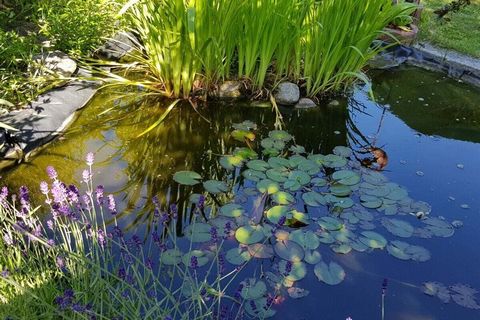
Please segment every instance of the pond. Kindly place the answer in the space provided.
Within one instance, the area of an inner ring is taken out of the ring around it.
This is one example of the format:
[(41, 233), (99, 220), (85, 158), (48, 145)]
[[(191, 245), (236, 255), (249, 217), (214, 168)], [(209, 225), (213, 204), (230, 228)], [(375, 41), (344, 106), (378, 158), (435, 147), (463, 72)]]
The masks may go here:
[[(359, 212), (375, 218), (356, 230), (359, 234), (372, 227), (390, 241), (399, 240), (428, 249), (416, 261), (396, 259), (386, 249), (363, 252), (352, 250), (345, 254), (335, 253), (325, 240), (318, 249), (324, 262), (334, 261), (344, 269), (346, 276), (339, 285), (330, 285), (319, 281), (310, 264), (306, 276), (294, 286), (310, 291), (309, 295), (300, 299), (288, 298), (273, 307), (277, 313), (274, 319), (381, 319), (382, 287), (386, 287), (384, 309), (386, 320), (479, 319), (480, 310), (460, 306), (468, 303), (472, 297), (469, 290), (451, 291), (461, 303), (452, 300), (447, 304), (422, 292), (422, 284), (430, 281), (442, 283), (448, 287), (459, 283), (480, 289), (480, 238), (477, 233), (480, 228), (480, 90), (446, 78), (439, 74), (408, 68), (394, 70), (374, 72), (372, 90), (377, 102), (370, 99), (366, 88), (357, 88), (351, 96), (338, 99), (338, 105), (325, 103), (318, 108), (307, 110), (280, 109), (284, 123), (283, 128), (295, 138), (295, 144), (305, 147), (308, 152), (328, 154), (337, 146), (347, 146), (354, 150), (350, 167), (366, 175), (376, 177), (378, 171), (360, 167), (360, 161), (367, 162), (371, 156), (367, 149), (374, 147), (388, 155), (388, 161), (382, 173), (390, 181), (402, 186), (419, 210), (427, 213), (440, 229), (447, 225), (447, 235), (440, 230), (436, 236), (419, 231), (422, 221), (409, 215), (397, 215), (400, 219), (371, 208)], [(162, 203), (178, 203), (182, 211), (189, 208), (181, 207), (192, 191), (201, 192), (201, 188), (182, 188), (171, 179), (179, 170), (192, 170), (209, 179), (225, 180), (230, 176), (218, 163), (222, 155), (231, 154), (235, 148), (246, 146), (231, 137), (232, 125), (249, 120), (259, 126), (255, 133), (257, 142), (275, 129), (276, 115), (269, 104), (227, 103), (210, 103), (195, 109), (188, 105), (177, 106), (168, 116), (165, 122), (143, 136), (137, 137), (161, 116), (165, 109), (160, 103), (111, 98), (111, 94), (100, 94), (84, 109), (75, 123), (62, 137), (48, 146), (31, 161), (3, 173), (3, 183), (13, 189), (25, 185), (31, 187), (33, 199), (41, 199), (36, 187), (39, 181), (47, 180), (45, 168), (52, 164), (65, 182), (81, 181), (84, 157), (87, 152), (96, 153), (95, 180), (116, 196), (121, 225), (134, 232), (146, 233), (152, 226), (152, 197), (157, 195)], [(403, 224), (391, 226), (401, 220), (418, 228), (405, 239)], [(325, 211), (309, 207), (311, 216), (317, 218), (326, 215)], [(243, 272), (253, 272), (258, 265), (253, 264)], [(241, 198), (245, 190), (236, 189), (236, 196)], [(260, 266), (269, 267), (273, 263), (269, 260)]]

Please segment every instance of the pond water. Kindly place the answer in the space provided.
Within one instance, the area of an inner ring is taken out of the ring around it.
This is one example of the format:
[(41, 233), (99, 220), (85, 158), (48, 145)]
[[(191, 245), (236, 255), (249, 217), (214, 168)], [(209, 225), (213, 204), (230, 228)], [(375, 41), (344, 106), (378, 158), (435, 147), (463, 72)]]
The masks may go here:
[[(337, 262), (346, 272), (345, 280), (338, 285), (332, 286), (319, 282), (310, 265), (307, 276), (295, 285), (311, 292), (302, 299), (288, 299), (273, 308), (277, 311), (276, 319), (362, 319), (381, 319), (382, 282), (388, 279), (385, 301), (385, 320), (480, 319), (480, 311), (463, 307), (452, 301), (448, 304), (422, 293), (421, 286), (425, 281), (437, 281), (449, 286), (460, 282), (480, 290), (480, 190), (480, 90), (430, 72), (407, 68), (373, 73), (373, 90), (377, 103), (370, 100), (365, 88), (359, 88), (348, 98), (340, 98), (337, 106), (325, 104), (316, 109), (308, 110), (281, 109), (285, 129), (295, 137), (295, 143), (304, 147), (309, 152), (328, 154), (337, 146), (350, 146), (359, 158), (367, 158), (369, 153), (361, 153), (368, 147), (380, 148), (388, 154), (388, 163), (383, 173), (391, 181), (407, 189), (410, 198), (431, 204), (431, 216), (443, 216), (448, 223), (457, 220), (464, 222), (452, 237), (410, 238), (406, 242), (427, 248), (432, 258), (425, 262), (403, 261), (395, 258), (384, 250), (374, 250), (369, 253), (353, 251), (347, 254), (336, 254), (324, 243), (319, 248), (323, 260)], [(155, 103), (113, 99), (106, 93), (97, 96), (82, 112), (79, 118), (64, 136), (51, 144), (31, 161), (3, 173), (2, 182), (12, 188), (28, 185), (32, 191), (34, 199), (42, 199), (36, 191), (39, 181), (48, 179), (44, 168), (52, 164), (65, 182), (80, 181), (86, 152), (95, 152), (96, 159), (94, 179), (117, 197), (122, 226), (143, 232), (152, 225), (151, 198), (156, 194), (162, 202), (182, 202), (190, 196), (171, 179), (178, 170), (193, 170), (210, 179), (227, 179), (226, 171), (218, 165), (219, 155), (229, 154), (240, 144), (231, 138), (232, 124), (250, 120), (258, 125), (258, 140), (273, 130), (276, 117), (269, 105), (251, 105), (240, 103), (211, 104), (194, 109), (188, 105), (177, 106), (168, 116), (165, 122), (140, 138), (136, 137), (157, 120), (166, 109)], [(389, 240), (406, 240), (394, 236), (381, 226), (382, 213), (376, 221), (378, 231)], [(111, 107), (116, 107), (107, 113), (101, 113)], [(416, 219), (408, 220), (414, 225)]]

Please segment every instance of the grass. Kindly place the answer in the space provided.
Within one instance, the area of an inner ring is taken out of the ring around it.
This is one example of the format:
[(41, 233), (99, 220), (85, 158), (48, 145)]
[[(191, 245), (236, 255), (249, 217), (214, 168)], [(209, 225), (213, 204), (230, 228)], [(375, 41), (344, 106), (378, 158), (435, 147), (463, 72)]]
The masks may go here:
[(425, 8), (422, 14), (422, 22), (420, 28), (420, 40), (429, 42), (440, 47), (454, 50), (475, 57), (480, 58), (480, 0), (472, 0), (470, 5), (455, 13), (450, 13), (446, 15), (444, 19), (437, 19), (437, 15), (432, 12), (451, 2), (451, 0), (423, 0), (422, 3)]

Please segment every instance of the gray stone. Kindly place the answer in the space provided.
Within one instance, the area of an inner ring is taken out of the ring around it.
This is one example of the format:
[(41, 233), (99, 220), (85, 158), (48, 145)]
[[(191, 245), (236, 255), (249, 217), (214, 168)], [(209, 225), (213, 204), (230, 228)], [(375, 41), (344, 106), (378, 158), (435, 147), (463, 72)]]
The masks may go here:
[(316, 103), (312, 100), (308, 98), (303, 98), (299, 100), (299, 101), (295, 106), (295, 108), (300, 109), (307, 109), (317, 107)]
[(69, 77), (77, 70), (77, 65), (75, 61), (71, 59), (68, 55), (60, 51), (56, 51), (52, 52), (47, 52), (34, 56), (33, 59), (35, 64), (33, 67), (38, 70), (42, 73), (47, 69), (55, 73), (64, 77)]
[(85, 106), (87, 102), (91, 99), (96, 91), (95, 85), (91, 82), (73, 82), (66, 86), (54, 89), (40, 96), (27, 107), (19, 110), (13, 111), (5, 115), (0, 116), (0, 121), (20, 131), (10, 133), (13, 139), (0, 150), (0, 167), (13, 164), (24, 159), (26, 159), (40, 147), (49, 142), (62, 133), (71, 122), (75, 119), (76, 111)]
[(329, 102), (328, 105), (329, 106), (339, 106), (340, 104), (341, 103), (337, 100), (333, 100)]
[(293, 105), (297, 103), (299, 101), (300, 97), (300, 91), (298, 85), (295, 84), (290, 82), (284, 82), (279, 84), (277, 91), (274, 97), (275, 97), (276, 102), (281, 105)]
[(123, 58), (129, 53), (136, 47), (138, 47), (138, 42), (134, 35), (130, 32), (122, 32), (117, 33), (114, 37), (110, 39), (102, 46), (95, 52), (98, 57), (110, 60), (119, 61)]
[(242, 97), (242, 90), (243, 86), (241, 82), (239, 81), (225, 81), (225, 82), (221, 84), (218, 90), (217, 96), (220, 98), (237, 98)]

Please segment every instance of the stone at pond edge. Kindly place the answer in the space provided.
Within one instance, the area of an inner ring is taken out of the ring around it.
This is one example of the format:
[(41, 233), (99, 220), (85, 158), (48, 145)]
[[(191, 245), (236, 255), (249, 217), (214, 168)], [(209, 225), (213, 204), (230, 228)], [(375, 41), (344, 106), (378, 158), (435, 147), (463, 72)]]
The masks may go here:
[(68, 55), (60, 51), (56, 51), (52, 52), (45, 52), (41, 54), (35, 55), (33, 58), (34, 63), (33, 67), (38, 70), (42, 71), (46, 69), (64, 77), (69, 77), (77, 70), (77, 65), (75, 61), (71, 59)]
[(120, 60), (130, 52), (132, 51), (135, 46), (135, 41), (137, 41), (133, 33), (129, 32), (119, 32), (111, 39), (107, 40), (107, 42), (94, 53), (101, 58), (118, 61)]
[(300, 92), (299, 88), (296, 84), (289, 82), (283, 82), (278, 86), (277, 91), (274, 97), (277, 103), (283, 105), (293, 105), (299, 101), (300, 97)]
[(296, 109), (308, 109), (312, 108), (317, 107), (317, 106), (314, 101), (308, 98), (303, 98), (299, 100), (299, 101), (295, 106)]
[(216, 96), (220, 98), (239, 98), (243, 96), (242, 91), (242, 83), (239, 81), (225, 81), (225, 82), (221, 84), (216, 93)]

